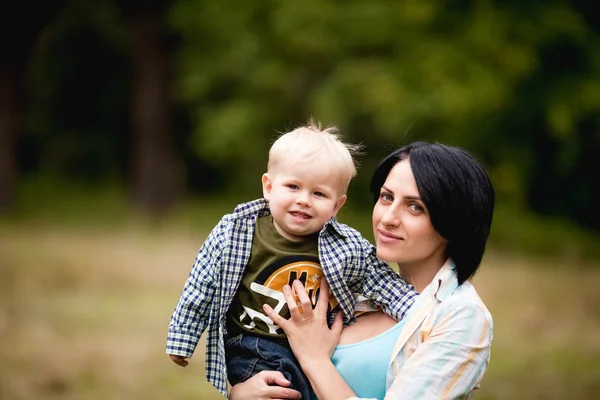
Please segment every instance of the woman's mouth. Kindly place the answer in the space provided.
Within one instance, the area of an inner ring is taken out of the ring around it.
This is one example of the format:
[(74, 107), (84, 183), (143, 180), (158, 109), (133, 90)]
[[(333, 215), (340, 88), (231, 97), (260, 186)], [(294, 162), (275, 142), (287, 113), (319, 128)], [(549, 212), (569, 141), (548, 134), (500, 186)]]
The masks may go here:
[(378, 232), (378, 240), (383, 243), (393, 243), (404, 239), (400, 237), (384, 230), (380, 230), (376, 231)]

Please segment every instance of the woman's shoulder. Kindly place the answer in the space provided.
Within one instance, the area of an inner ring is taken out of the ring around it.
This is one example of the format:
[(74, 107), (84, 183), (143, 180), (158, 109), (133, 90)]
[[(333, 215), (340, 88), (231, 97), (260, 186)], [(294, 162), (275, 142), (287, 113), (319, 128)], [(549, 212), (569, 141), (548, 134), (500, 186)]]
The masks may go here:
[(487, 307), (480, 297), (475, 288), (471, 283), (467, 281), (457, 286), (453, 292), (439, 303), (439, 314), (445, 315), (454, 313), (458, 313), (471, 315), (475, 318), (479, 317), (488, 321), (492, 325), (493, 319)]

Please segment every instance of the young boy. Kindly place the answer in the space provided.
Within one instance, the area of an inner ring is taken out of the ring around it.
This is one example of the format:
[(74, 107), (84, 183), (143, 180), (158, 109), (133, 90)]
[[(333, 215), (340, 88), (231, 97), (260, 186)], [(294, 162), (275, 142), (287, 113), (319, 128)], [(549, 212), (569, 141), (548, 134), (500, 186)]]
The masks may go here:
[(355, 295), (365, 296), (397, 320), (401, 320), (414, 301), (416, 294), (386, 263), (377, 259), (374, 247), (355, 230), (336, 221), (335, 216), (346, 200), (346, 190), (356, 171), (353, 155), (359, 147), (343, 143), (338, 137), (335, 128), (321, 129), (312, 123), (280, 136), (269, 151), (268, 171), (262, 177), (264, 198), (238, 205), (232, 213), (224, 216), (203, 244), (192, 268), (170, 323), (166, 351), (177, 365), (186, 366), (204, 330), (208, 328), (206, 351), (206, 378), (227, 397), (226, 377), (232, 385), (244, 381), (262, 370), (279, 370), (306, 399), (310, 398), (310, 387), (281, 330), (262, 311), (263, 304), (269, 304), (285, 318), (290, 317), (283, 293), (283, 287), (298, 279), (303, 283), (314, 305), (317, 298), (320, 278), (325, 275), (332, 293), (330, 304), (333, 310), (342, 309), (345, 324), (354, 322)]

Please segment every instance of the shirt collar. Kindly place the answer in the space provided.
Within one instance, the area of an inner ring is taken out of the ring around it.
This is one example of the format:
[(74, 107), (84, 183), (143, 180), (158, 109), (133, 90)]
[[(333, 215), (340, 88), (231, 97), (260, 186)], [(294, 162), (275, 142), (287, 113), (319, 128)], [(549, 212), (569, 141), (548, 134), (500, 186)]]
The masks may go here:
[(261, 198), (252, 201), (240, 204), (234, 209), (233, 214), (236, 218), (253, 218), (257, 216), (261, 216), (270, 214), (267, 199)]
[(454, 263), (451, 259), (447, 259), (446, 261), (434, 278), (431, 283), (434, 296), (440, 301), (442, 301), (452, 294), (458, 285), (457, 275), (455, 269), (456, 267)]
[(338, 234), (343, 237), (348, 237), (348, 235), (345, 231), (346, 226), (338, 222), (336, 218), (332, 216), (325, 224), (321, 232), (323, 232), (330, 227)]

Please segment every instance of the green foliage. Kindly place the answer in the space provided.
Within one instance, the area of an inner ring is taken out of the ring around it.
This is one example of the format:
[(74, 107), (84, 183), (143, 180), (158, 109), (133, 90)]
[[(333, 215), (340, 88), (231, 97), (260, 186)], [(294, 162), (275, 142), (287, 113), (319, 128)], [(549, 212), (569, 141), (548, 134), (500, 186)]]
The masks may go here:
[[(113, 183), (106, 183), (102, 186), (77, 184), (62, 180), (46, 178), (22, 180), (18, 192), (18, 208), (11, 216), (0, 218), (0, 225), (20, 225), (36, 224), (84, 228), (89, 227), (114, 229), (121, 226), (134, 227), (144, 227), (149, 229), (173, 227), (194, 232), (211, 230), (223, 215), (232, 212), (236, 205), (249, 199), (244, 192), (189, 198), (182, 202), (170, 213), (161, 217), (152, 216), (130, 205), (127, 200), (127, 193), (123, 188)], [(585, 230), (575, 224), (564, 219), (541, 217), (519, 208), (500, 206), (495, 212), (489, 246), (494, 251), (518, 254), (529, 254), (548, 259), (569, 268), (576, 268), (600, 258), (599, 235)], [(373, 242), (370, 205), (364, 205), (369, 199), (357, 199), (351, 196), (338, 215), (338, 220), (359, 230), (365, 238)], [(255, 198), (261, 194), (255, 193)]]
[[(493, 178), (500, 207), (533, 210), (541, 215), (556, 216), (599, 230), (600, 218), (594, 209), (600, 200), (599, 172), (595, 162), (600, 148), (600, 42), (598, 21), (583, 12), (581, 2), (553, 1), (503, 2), (488, 0), (453, 2), (438, 0), (255, 1), (251, 2), (172, 0), (166, 15), (175, 56), (173, 70), (177, 107), (172, 138), (184, 164), (188, 187), (195, 193), (231, 193), (246, 199), (260, 195), (260, 176), (266, 168), (268, 146), (279, 134), (305, 122), (311, 116), (325, 124), (337, 124), (348, 141), (366, 144), (366, 155), (360, 158), (360, 172), (350, 189), (350, 202), (361, 208), (371, 203), (365, 189), (376, 162), (394, 147), (421, 138), (465, 147), (483, 161)], [(40, 174), (99, 185), (108, 180), (127, 187), (132, 154), (130, 106), (132, 43), (124, 2), (87, 0), (67, 3), (61, 15), (39, 36), (27, 75), (27, 92), (22, 133), (18, 146), (20, 170), (26, 178)]]
[[(232, 173), (260, 174), (264, 168), (268, 146), (278, 130), (285, 130), (304, 122), (309, 116), (341, 127), (349, 141), (361, 141), (368, 145), (365, 165), (373, 165), (381, 150), (416, 139), (426, 139), (464, 146), (484, 160), (494, 178), (502, 202), (541, 209), (573, 217), (571, 208), (535, 193), (552, 190), (552, 182), (567, 183), (587, 162), (586, 145), (599, 151), (600, 103), (600, 50), (598, 37), (567, 2), (510, 2), (474, 1), (463, 7), (442, 1), (408, 0), (400, 2), (355, 0), (340, 2), (294, 2), (276, 1), (243, 3), (199, 1), (175, 1), (170, 14), (171, 24), (184, 40), (179, 53), (178, 95), (193, 111), (193, 145), (197, 154), (217, 167), (237, 163)], [(598, 139), (586, 143), (581, 125), (586, 120)], [(577, 203), (587, 211), (599, 195), (597, 190)], [(363, 188), (369, 176), (370, 169), (360, 174), (358, 181)], [(591, 183), (587, 181), (577, 184), (573, 191)], [(555, 176), (551, 179), (539, 179), (543, 174)]]
[(118, 7), (109, 0), (94, 1), (86, 0), (71, 3), (41, 34), (32, 53), (26, 80), (27, 97), (22, 120), (23, 130), (19, 147), (20, 169), (24, 174), (41, 172), (83, 182), (100, 183), (104, 180), (120, 178), (125, 175), (123, 155), (127, 142), (128, 126), (129, 76), (127, 31), (121, 22)]
[(497, 250), (529, 254), (533, 254), (553, 260), (555, 264), (571, 268), (576, 268), (584, 264), (587, 260), (600, 259), (600, 249), (597, 244), (600, 239), (599, 234), (588, 231), (565, 219), (542, 217), (510, 207), (498, 207), (495, 212), (490, 241), (492, 247)]

